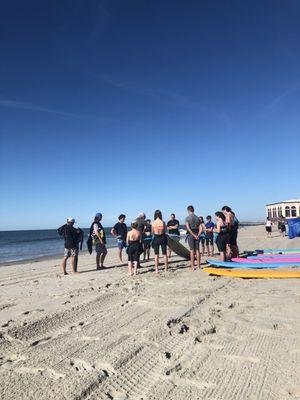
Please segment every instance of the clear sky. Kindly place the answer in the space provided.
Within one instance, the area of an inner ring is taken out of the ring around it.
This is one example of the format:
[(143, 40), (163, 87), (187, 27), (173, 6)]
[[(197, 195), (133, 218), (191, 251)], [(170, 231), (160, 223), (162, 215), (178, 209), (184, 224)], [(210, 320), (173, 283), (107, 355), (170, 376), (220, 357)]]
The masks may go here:
[(122, 211), (131, 219), (143, 210), (152, 218), (154, 209), (160, 208), (167, 217), (173, 211), (182, 221), (188, 204), (193, 204), (198, 215), (213, 213), (225, 204), (232, 206), (241, 220), (258, 220), (264, 217), (265, 203), (297, 197), (300, 191), (299, 164), (300, 136), (300, 2), (296, 0), (277, 1), (203, 0), (199, 1), (93, 0), (28, 1), (4, 0), (1, 4), (0, 47), (1, 206), (0, 229), (56, 228), (69, 216), (74, 216), (80, 226), (88, 226), (95, 212), (102, 211), (104, 225), (110, 225)]

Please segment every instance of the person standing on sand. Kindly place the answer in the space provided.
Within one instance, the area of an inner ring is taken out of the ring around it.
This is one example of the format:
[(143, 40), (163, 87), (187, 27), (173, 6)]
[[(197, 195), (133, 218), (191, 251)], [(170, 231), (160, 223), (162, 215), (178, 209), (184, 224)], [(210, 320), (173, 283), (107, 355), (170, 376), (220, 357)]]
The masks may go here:
[(125, 247), (126, 247), (127, 227), (125, 223), (126, 216), (122, 213), (118, 218), (119, 222), (115, 224), (111, 231), (112, 235), (117, 238), (118, 252), (120, 262), (123, 263), (122, 256), (122, 252)]
[(278, 229), (281, 234), (282, 237), (285, 237), (286, 235), (286, 228), (285, 221), (282, 217), (282, 219), (278, 221)]
[(138, 223), (136, 220), (131, 223), (131, 226), (132, 230), (128, 232), (126, 241), (127, 245), (127, 249), (126, 251), (128, 255), (128, 276), (137, 275), (137, 269), (139, 261), (139, 258), (142, 251), (142, 236), (141, 232), (137, 229), (138, 227)]
[(149, 261), (150, 257), (151, 244), (152, 238), (152, 233), (151, 222), (148, 218), (145, 222), (147, 224), (144, 226), (144, 230), (142, 235), (143, 241), (143, 245), (144, 261), (145, 261), (147, 257), (147, 261)]
[(205, 229), (205, 241), (207, 253), (207, 255), (213, 257), (214, 255), (214, 249), (213, 230), (215, 226), (215, 225), (212, 221), (212, 219), (210, 215), (209, 214), (206, 218)]
[(190, 269), (194, 272), (194, 265), (195, 257), (196, 255), (197, 265), (198, 269), (200, 269), (201, 258), (199, 248), (199, 237), (202, 232), (200, 222), (198, 217), (194, 213), (194, 207), (191, 205), (187, 207), (188, 215), (185, 220), (185, 224), (188, 234), (187, 239), (190, 250)]
[(65, 249), (64, 252), (64, 256), (62, 262), (62, 268), (64, 276), (69, 274), (66, 271), (67, 259), (71, 257), (71, 266), (73, 274), (80, 274), (77, 270), (78, 260), (78, 252), (79, 250), (78, 245), (80, 230), (75, 228), (74, 229), (75, 218), (68, 218), (66, 224), (62, 226), (57, 230), (59, 234), (65, 239), (64, 245)]
[(272, 236), (272, 222), (269, 217), (267, 217), (265, 225), (265, 227), (267, 234), (267, 238)]
[(159, 256), (159, 248), (161, 248), (164, 260), (165, 268), (165, 272), (167, 272), (168, 268), (167, 245), (166, 227), (165, 223), (162, 218), (162, 214), (160, 210), (156, 210), (154, 214), (154, 220), (151, 225), (152, 227), (152, 233), (154, 236), (152, 246), (154, 250), (155, 258), (155, 273), (158, 274)]
[(204, 221), (204, 219), (201, 215), (199, 218), (199, 220), (201, 229), (201, 233), (199, 237), (200, 253), (203, 257), (204, 256), (205, 250), (205, 233), (206, 229)]
[(107, 254), (106, 241), (106, 235), (103, 227), (100, 221), (102, 220), (102, 214), (98, 212), (95, 216), (93, 223), (91, 224), (90, 231), (90, 235), (92, 238), (94, 246), (95, 244), (96, 258), (96, 270), (100, 270), (104, 268), (104, 261)]
[[(176, 241), (180, 241), (179, 225), (180, 225), (178, 220), (177, 220), (175, 215), (173, 212), (170, 217), (170, 219), (167, 224), (168, 236), (169, 236)], [(171, 256), (172, 251), (170, 247), (168, 249), (168, 257), (172, 257)]]
[(231, 209), (231, 208), (227, 206), (223, 206), (222, 209), (223, 214), (225, 215), (227, 228), (229, 239), (229, 241), (227, 247), (227, 258), (229, 259), (234, 257), (238, 257), (237, 236), (238, 222), (236, 218), (237, 224), (235, 222), (235, 215)]
[(217, 235), (216, 243), (218, 250), (220, 253), (220, 260), (222, 261), (226, 261), (227, 245), (228, 247), (229, 242), (228, 225), (227, 227), (226, 219), (225, 215), (221, 212), (219, 211), (215, 213), (216, 219), (216, 226), (213, 230)]

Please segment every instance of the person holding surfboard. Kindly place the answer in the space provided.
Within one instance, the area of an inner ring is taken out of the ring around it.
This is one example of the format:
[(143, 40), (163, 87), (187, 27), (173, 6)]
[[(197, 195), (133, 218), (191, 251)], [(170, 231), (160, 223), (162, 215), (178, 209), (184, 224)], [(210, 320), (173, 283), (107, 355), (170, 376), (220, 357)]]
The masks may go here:
[[(179, 225), (179, 221), (176, 218), (175, 214), (173, 212), (170, 217), (170, 219), (167, 224), (168, 236), (177, 241), (180, 241)], [(171, 256), (172, 251), (170, 247), (168, 247), (168, 257), (172, 257)]]
[(162, 214), (160, 210), (156, 210), (154, 214), (154, 220), (151, 224), (152, 228), (152, 233), (154, 236), (152, 246), (154, 250), (155, 258), (155, 273), (158, 274), (159, 254), (160, 247), (163, 255), (165, 267), (165, 272), (167, 272), (168, 266), (167, 248), (167, 244), (166, 225), (162, 218)]
[(190, 250), (190, 269), (194, 272), (194, 265), (195, 257), (196, 255), (197, 266), (199, 270), (200, 268), (201, 258), (199, 248), (199, 238), (202, 232), (202, 228), (199, 219), (199, 217), (194, 214), (194, 207), (191, 205), (187, 207), (188, 215), (185, 220), (185, 225), (188, 233), (187, 238), (188, 243)]

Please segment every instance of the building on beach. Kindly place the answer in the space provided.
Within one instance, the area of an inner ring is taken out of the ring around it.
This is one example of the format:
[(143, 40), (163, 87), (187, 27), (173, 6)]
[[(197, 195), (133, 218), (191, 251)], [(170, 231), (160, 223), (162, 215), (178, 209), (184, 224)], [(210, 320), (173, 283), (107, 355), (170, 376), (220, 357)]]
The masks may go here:
[(291, 199), (293, 200), (288, 200), (276, 203), (267, 204), (266, 207), (266, 214), (272, 221), (276, 221), (281, 218), (289, 219), (292, 218), (300, 218), (300, 199)]

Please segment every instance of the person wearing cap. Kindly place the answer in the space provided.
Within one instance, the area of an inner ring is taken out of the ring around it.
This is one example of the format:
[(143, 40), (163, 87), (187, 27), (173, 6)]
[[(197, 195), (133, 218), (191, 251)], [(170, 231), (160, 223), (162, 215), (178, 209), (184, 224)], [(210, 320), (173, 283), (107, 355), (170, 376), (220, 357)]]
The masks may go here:
[(77, 270), (78, 260), (78, 253), (79, 249), (78, 246), (79, 236), (80, 230), (75, 228), (74, 229), (75, 218), (68, 218), (66, 224), (62, 226), (57, 230), (60, 235), (63, 236), (65, 242), (64, 243), (65, 250), (64, 251), (64, 256), (62, 262), (62, 269), (64, 275), (68, 275), (66, 271), (67, 261), (68, 258), (71, 258), (71, 266), (73, 274), (78, 274)]
[(96, 213), (93, 223), (91, 225), (90, 230), (90, 234), (92, 238), (96, 253), (96, 270), (100, 270), (104, 268), (104, 261), (107, 254), (106, 242), (106, 238), (105, 231), (100, 221), (102, 220), (102, 214), (100, 213)]

